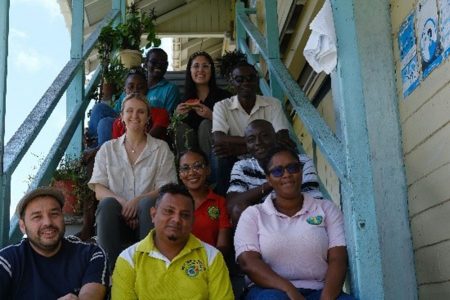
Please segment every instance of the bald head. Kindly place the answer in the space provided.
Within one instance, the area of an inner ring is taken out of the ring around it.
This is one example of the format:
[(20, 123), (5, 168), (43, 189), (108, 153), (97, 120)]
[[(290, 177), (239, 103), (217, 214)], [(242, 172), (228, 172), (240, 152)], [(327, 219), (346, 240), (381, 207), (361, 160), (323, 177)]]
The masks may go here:
[(276, 134), (274, 129), (271, 123), (265, 120), (260, 119), (252, 121), (246, 128), (245, 131), (245, 138), (248, 152), (258, 160), (260, 160), (266, 155), (268, 150), (276, 140)]

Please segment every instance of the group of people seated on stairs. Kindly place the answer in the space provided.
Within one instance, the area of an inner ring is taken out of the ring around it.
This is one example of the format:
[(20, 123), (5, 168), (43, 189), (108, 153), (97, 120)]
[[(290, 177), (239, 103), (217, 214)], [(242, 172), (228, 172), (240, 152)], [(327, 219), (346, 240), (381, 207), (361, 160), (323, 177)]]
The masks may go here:
[[(216, 87), (214, 61), (207, 52), (197, 52), (190, 56), (186, 72), (186, 90), (184, 100), (178, 103), (176, 87), (163, 78), (167, 68), (167, 56), (162, 49), (156, 48), (149, 51), (146, 58), (147, 79), (143, 72), (130, 72), (126, 79), (123, 99), (118, 99), (117, 111), (95, 104), (91, 115), (90, 134), (96, 135), (99, 147), (89, 185), (99, 202), (96, 214), (97, 246), (65, 238), (62, 211), (64, 196), (53, 188), (43, 187), (29, 193), (19, 202), (20, 229), (28, 236), (18, 244), (0, 250), (0, 299), (168, 299), (354, 299), (341, 291), (347, 270), (347, 255), (342, 212), (331, 202), (323, 199), (313, 162), (307, 155), (297, 153), (295, 144), (289, 137), (288, 122), (278, 99), (258, 95), (258, 73), (252, 65), (242, 60), (231, 71), (231, 79), (236, 95)], [(175, 147), (171, 149), (167, 142), (168, 116), (181, 117), (173, 137)], [(245, 283), (240, 285), (240, 274), (245, 274)]]

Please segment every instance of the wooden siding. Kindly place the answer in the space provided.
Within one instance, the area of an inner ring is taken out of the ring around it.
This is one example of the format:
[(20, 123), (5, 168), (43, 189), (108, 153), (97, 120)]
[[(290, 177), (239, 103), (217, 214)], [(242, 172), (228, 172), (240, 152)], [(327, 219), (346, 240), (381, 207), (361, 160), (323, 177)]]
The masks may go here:
[(232, 9), (231, 5), (232, 1), (214, 0), (201, 0), (190, 3), (192, 9), (185, 9), (175, 16), (157, 24), (157, 31), (159, 35), (168, 35), (172, 36), (181, 35), (209, 34), (214, 35), (225, 35), (226, 32), (231, 32), (232, 30), (230, 21), (232, 20)]
[(450, 259), (448, 255), (450, 251), (450, 188), (449, 180), (450, 168), (450, 75), (450, 60), (446, 60), (426, 78), (422, 80), (416, 90), (410, 95), (404, 99), (402, 95), (402, 88), (399, 52), (397, 39), (400, 26), (408, 14), (415, 9), (415, 0), (392, 0), (391, 5), (391, 14), (394, 45), (394, 51), (397, 75), (397, 88), (399, 100), (399, 107), (402, 129), (405, 164), (408, 186), (409, 211), (415, 256), (416, 269), (420, 299), (450, 299)]
[[(298, 117), (293, 117), (293, 127), (296, 134), (303, 146), (306, 152), (311, 158), (315, 158), (316, 162), (316, 168), (319, 176), (323, 184), (333, 201), (340, 207), (341, 196), (340, 193), (340, 185), (339, 180), (334, 171), (320, 151), (313, 143), (311, 136)], [(330, 91), (321, 102), (318, 108), (318, 110), (329, 127), (333, 130), (335, 130), (335, 117), (331, 91)]]

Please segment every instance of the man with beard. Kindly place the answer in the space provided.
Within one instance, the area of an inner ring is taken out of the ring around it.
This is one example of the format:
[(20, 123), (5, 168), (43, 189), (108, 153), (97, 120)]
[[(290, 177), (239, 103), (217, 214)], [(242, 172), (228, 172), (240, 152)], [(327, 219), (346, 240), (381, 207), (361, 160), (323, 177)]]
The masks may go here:
[(203, 299), (234, 299), (227, 268), (219, 250), (201, 241), (191, 234), (194, 211), (194, 200), (184, 186), (173, 184), (168, 184), (160, 188), (160, 194), (154, 207), (151, 208), (151, 216), (155, 226), (146, 238), (123, 251), (117, 260), (112, 279), (112, 299)]
[(17, 211), (20, 218), (19, 223), (21, 231), (27, 236), (18, 244), (6, 247), (0, 251), (0, 299), (104, 299), (109, 280), (105, 252), (96, 245), (82, 243), (76, 238), (64, 238), (65, 228), (63, 213), (64, 197), (60, 191), (50, 187), (42, 187), (34, 190), (23, 197), (18, 204)]
[[(242, 212), (249, 206), (260, 203), (273, 190), (268, 182), (260, 163), (266, 156), (268, 151), (274, 144), (277, 138), (274, 128), (271, 123), (265, 120), (258, 119), (251, 122), (245, 130), (245, 139), (247, 151), (252, 157), (240, 160), (235, 163), (231, 172), (230, 185), (227, 194), (227, 202), (230, 215), (235, 227)], [(299, 154), (299, 161), (303, 164), (302, 173), (302, 191), (311, 195), (316, 199), (324, 199), (319, 189), (319, 184), (315, 167), (313, 162), (306, 154)]]

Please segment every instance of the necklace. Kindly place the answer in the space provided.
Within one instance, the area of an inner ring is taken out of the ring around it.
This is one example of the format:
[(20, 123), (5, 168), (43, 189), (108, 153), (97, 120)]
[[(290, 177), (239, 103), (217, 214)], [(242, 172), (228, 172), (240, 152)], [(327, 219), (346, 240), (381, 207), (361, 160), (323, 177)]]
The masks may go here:
[(140, 142), (137, 144), (135, 148), (133, 148), (131, 144), (128, 142), (127, 141), (126, 136), (125, 138), (125, 144), (128, 145), (131, 150), (131, 152), (134, 154), (135, 153), (137, 148), (139, 147), (140, 143)]

